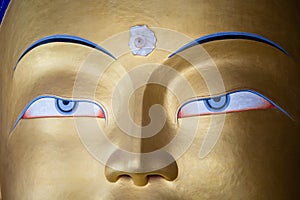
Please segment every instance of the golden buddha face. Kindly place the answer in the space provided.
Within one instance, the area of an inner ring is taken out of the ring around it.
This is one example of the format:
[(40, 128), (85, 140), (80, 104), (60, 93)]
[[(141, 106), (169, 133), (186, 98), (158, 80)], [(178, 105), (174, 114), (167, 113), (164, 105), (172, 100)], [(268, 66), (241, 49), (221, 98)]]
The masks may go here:
[(292, 2), (253, 2), (233, 1), (229, 2), (183, 1), (121, 1), (117, 2), (103, 1), (86, 2), (78, 1), (66, 2), (56, 1), (12, 1), (2, 23), (0, 32), (1, 96), (0, 106), (1, 114), (1, 168), (0, 181), (2, 200), (35, 199), (112, 199), (196, 199), (291, 199), (299, 197), (299, 122), (300, 118), (299, 61), (299, 21), (296, 17), (297, 9)]

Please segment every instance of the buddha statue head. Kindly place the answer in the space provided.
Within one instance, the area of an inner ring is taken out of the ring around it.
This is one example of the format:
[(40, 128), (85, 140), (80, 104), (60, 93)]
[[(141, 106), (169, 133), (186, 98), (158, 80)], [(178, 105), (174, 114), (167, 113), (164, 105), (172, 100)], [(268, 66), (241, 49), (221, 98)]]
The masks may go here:
[(299, 22), (297, 3), (292, 1), (153, 1), (13, 1), (3, 1), (3, 8), (8, 5), (0, 29), (0, 86), (1, 90), (0, 107), (1, 136), (0, 141), (0, 181), (2, 200), (37, 199), (103, 199), (107, 200), (126, 199), (170, 199), (174, 200), (229, 199), (299, 199), (299, 152), (300, 90), (299, 83), (300, 61)]

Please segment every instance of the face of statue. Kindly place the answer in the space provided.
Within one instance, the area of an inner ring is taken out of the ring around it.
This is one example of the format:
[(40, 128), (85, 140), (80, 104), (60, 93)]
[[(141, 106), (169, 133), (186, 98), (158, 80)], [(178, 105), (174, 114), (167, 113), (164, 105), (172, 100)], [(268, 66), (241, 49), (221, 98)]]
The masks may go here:
[[(296, 9), (291, 2), (271, 3), (234, 1), (228, 2), (143, 1), (138, 3), (133, 1), (120, 1), (116, 3), (103, 1), (84, 3), (80, 1), (65, 2), (55, 1), (18, 2), (12, 1), (0, 29), (1, 79), (1, 167), (0, 184), (3, 199), (168, 199), (291, 199), (296, 197), (299, 186), (299, 97), (299, 24)], [(148, 37), (156, 39), (156, 48), (146, 56), (134, 55), (127, 43), (143, 48), (143, 38), (149, 41)], [(209, 40), (170, 55), (185, 45), (208, 34)], [(147, 33), (130, 34), (130, 27), (146, 25), (155, 36)], [(221, 34), (220, 32), (237, 31), (234, 33)]]

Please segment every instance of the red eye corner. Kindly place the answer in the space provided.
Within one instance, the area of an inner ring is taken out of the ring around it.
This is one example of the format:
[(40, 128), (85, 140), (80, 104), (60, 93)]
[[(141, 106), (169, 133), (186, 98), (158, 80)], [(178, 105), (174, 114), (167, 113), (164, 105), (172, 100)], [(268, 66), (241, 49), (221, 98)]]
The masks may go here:
[(101, 110), (100, 109), (97, 115), (97, 118), (105, 118), (105, 115), (103, 111)]
[(22, 117), (22, 119), (28, 119), (29, 118), (28, 115), (27, 110)]
[(178, 113), (177, 118), (182, 118), (184, 115), (181, 109)]

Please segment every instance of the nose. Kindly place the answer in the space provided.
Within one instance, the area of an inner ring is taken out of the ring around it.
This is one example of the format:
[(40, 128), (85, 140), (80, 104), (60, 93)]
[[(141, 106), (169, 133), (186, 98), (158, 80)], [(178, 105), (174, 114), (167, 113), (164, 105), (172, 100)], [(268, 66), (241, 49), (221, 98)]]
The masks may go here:
[(105, 170), (105, 176), (109, 182), (117, 182), (120, 177), (125, 176), (130, 177), (133, 181), (135, 185), (139, 186), (143, 186), (147, 185), (149, 178), (154, 177), (160, 177), (168, 181), (172, 181), (176, 179), (178, 175), (178, 167), (176, 162), (172, 156), (167, 152), (163, 150), (159, 150), (152, 154), (136, 154), (127, 152), (120, 150), (116, 150), (109, 158), (106, 165)]

